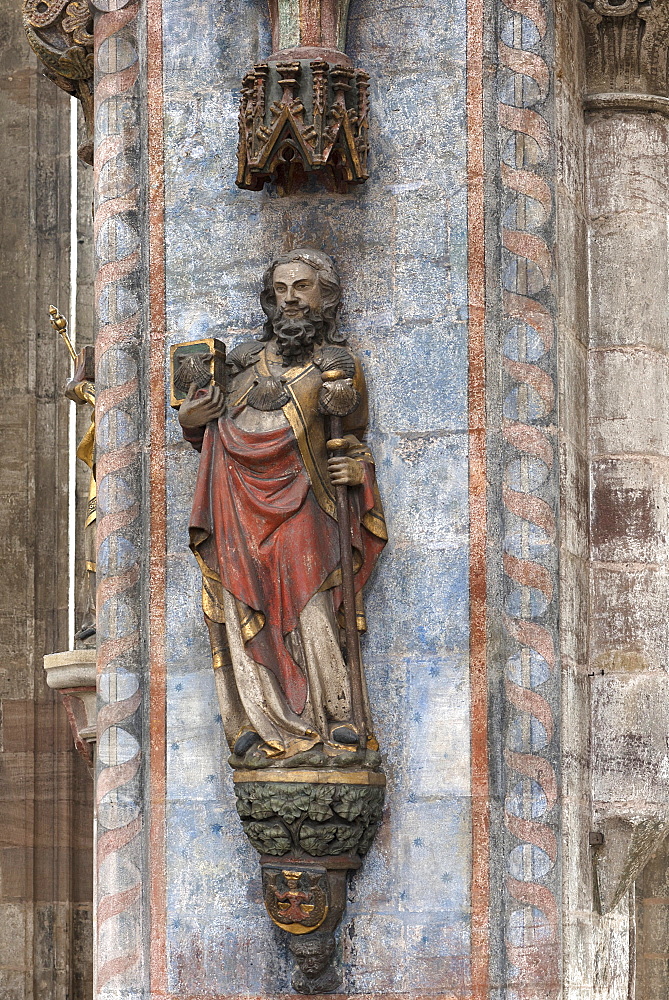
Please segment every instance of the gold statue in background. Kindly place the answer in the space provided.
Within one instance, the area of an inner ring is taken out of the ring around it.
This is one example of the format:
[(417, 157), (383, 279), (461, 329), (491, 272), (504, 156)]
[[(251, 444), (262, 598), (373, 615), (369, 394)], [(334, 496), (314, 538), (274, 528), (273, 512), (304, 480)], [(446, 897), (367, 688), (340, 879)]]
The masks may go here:
[(67, 321), (53, 305), (49, 308), (51, 322), (54, 329), (62, 338), (71, 356), (74, 368), (72, 376), (65, 385), (65, 395), (78, 404), (88, 404), (91, 408), (91, 423), (77, 448), (76, 456), (87, 465), (90, 471), (90, 478), (88, 500), (84, 525), (84, 544), (87, 578), (87, 604), (83, 623), (74, 636), (76, 641), (90, 640), (96, 634), (96, 616), (95, 605), (96, 583), (96, 502), (97, 496), (95, 474), (95, 414), (94, 353), (92, 345), (87, 345), (77, 354), (67, 333)]

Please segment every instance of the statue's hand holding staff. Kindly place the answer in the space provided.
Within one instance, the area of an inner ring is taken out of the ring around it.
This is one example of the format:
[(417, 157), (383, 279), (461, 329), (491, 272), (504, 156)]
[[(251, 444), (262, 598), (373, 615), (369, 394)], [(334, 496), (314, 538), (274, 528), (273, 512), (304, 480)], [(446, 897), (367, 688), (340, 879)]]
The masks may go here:
[[(329, 457), (327, 465), (332, 486), (356, 486), (362, 484), (364, 477), (364, 469), (362, 463), (356, 459), (343, 455)], [(350, 448), (350, 442), (344, 438), (336, 438), (327, 441), (326, 446), (329, 451), (342, 451)]]
[(211, 385), (205, 390), (198, 389), (197, 383), (193, 382), (190, 386), (187, 394), (178, 411), (178, 418), (182, 428), (193, 429), (202, 427), (213, 420), (218, 420), (225, 410), (225, 397), (219, 386)]

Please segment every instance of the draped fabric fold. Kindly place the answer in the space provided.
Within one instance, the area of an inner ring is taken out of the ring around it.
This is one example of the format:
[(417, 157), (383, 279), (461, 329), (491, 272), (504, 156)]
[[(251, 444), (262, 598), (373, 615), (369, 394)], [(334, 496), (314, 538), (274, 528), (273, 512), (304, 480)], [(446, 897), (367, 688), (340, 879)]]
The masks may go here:
[[(333, 588), (334, 610), (341, 604), (338, 529), (335, 519), (323, 510), (315, 495), (292, 427), (260, 432), (247, 432), (234, 423), (234, 412), (207, 426), (203, 439), (197, 484), (190, 524), (191, 545), (205, 576), (219, 582), (249, 613), (249, 627), (242, 631), (247, 651), (254, 660), (274, 673), (291, 710), (300, 715), (308, 698), (308, 683), (303, 668), (295, 661), (285, 640), (298, 627), (301, 613), (318, 590)], [(384, 544), (384, 535), (368, 530), (369, 513), (379, 508), (373, 465), (364, 462), (364, 484), (349, 490), (357, 591), (363, 587)]]

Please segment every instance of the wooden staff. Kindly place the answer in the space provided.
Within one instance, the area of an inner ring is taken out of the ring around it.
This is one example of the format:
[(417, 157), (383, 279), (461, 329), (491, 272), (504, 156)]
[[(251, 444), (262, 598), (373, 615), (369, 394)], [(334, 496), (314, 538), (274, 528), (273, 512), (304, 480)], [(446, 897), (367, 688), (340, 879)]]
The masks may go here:
[[(367, 741), (366, 725), (364, 712), (362, 668), (355, 598), (354, 573), (348, 494), (348, 485), (334, 486), (335, 491), (340, 549), (340, 556), (347, 657), (347, 662), (350, 670), (353, 717), (358, 736), (358, 745), (361, 750), (366, 749)], [(347, 442), (342, 438), (342, 416), (330, 415), (330, 436), (340, 446), (333, 451), (333, 458), (345, 454)]]

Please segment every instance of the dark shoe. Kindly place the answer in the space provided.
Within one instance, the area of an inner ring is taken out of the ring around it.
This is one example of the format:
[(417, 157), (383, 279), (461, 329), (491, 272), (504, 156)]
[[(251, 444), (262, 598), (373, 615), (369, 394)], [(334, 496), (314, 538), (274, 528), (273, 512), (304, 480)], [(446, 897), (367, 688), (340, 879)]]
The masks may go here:
[(332, 731), (331, 737), (334, 742), (349, 746), (354, 746), (358, 744), (359, 740), (358, 734), (350, 727), (343, 724)]
[(80, 641), (87, 639), (96, 634), (96, 629), (95, 625), (89, 624), (85, 624), (75, 633), (74, 638), (75, 640)]
[(247, 752), (255, 745), (262, 742), (261, 738), (255, 731), (244, 731), (238, 738), (235, 743), (233, 751), (234, 754), (239, 757), (244, 757)]

